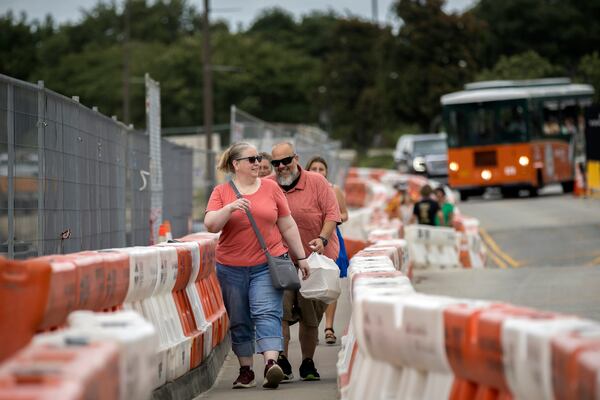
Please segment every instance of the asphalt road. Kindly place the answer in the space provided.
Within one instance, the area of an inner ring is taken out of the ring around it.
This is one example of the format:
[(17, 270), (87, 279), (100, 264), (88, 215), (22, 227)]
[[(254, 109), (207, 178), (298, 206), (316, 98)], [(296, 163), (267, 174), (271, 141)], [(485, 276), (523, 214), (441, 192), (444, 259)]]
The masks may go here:
[(484, 270), (462, 270), (454, 272), (426, 272), (417, 274), (415, 288), (421, 292), (470, 298), (507, 301), (516, 304), (552, 311), (568, 313), (600, 320), (600, 210), (600, 201), (596, 199), (575, 198), (571, 195), (564, 195), (557, 187), (547, 189), (539, 198), (504, 199), (493, 193), (458, 204), (463, 214), (480, 219), (482, 237), (489, 251), (488, 268)]

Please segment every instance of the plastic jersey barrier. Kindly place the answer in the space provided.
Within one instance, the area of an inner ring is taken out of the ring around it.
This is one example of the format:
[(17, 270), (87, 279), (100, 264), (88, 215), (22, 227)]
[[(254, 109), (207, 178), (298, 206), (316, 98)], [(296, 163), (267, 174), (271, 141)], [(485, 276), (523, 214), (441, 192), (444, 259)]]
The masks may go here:
[(558, 337), (583, 328), (593, 326), (593, 321), (571, 317), (552, 316), (548, 319), (515, 318), (506, 320), (502, 329), (504, 364), (504, 371), (509, 387), (515, 398), (520, 399), (536, 400), (553, 399), (553, 384), (551, 364), (551, 341), (553, 337)]
[(0, 257), (0, 362), (9, 357), (29, 342), (43, 321), (47, 303), (52, 269), (46, 264), (30, 264), (26, 261), (12, 261)]
[(195, 242), (199, 245), (200, 255), (200, 272), (195, 283), (197, 289), (201, 300), (207, 322), (213, 326), (213, 332), (212, 347), (214, 347), (223, 341), (228, 330), (229, 322), (223, 301), (221, 289), (216, 275), (215, 258), (216, 247), (218, 235), (207, 233), (195, 233), (179, 239), (185, 241)]
[(204, 335), (197, 328), (189, 298), (186, 292), (186, 288), (190, 280), (192, 273), (192, 255), (190, 250), (182, 246), (176, 246), (179, 270), (176, 283), (174, 285), (172, 294), (181, 323), (183, 330), (183, 334), (191, 339), (190, 367), (198, 365), (205, 356), (204, 353)]
[(73, 342), (63, 342), (58, 345), (32, 344), (22, 350), (0, 366), (0, 399), (5, 400), (56, 399), (84, 399), (113, 400), (119, 398), (118, 347), (111, 342), (93, 343), (78, 340)]
[(197, 243), (183, 242), (181, 243), (165, 243), (160, 246), (166, 246), (175, 247), (178, 253), (178, 257), (182, 257), (179, 262), (183, 261), (186, 265), (186, 275), (183, 281), (177, 280), (175, 285), (173, 294), (176, 300), (178, 310), (183, 318), (187, 326), (183, 326), (185, 335), (193, 338), (191, 358), (191, 368), (198, 366), (208, 355), (212, 348), (212, 326), (208, 324), (202, 306), (200, 298), (194, 284), (200, 269), (200, 257)]
[(70, 260), (51, 256), (36, 258), (29, 261), (30, 265), (45, 267), (46, 266), (51, 269), (51, 273), (48, 298), (44, 314), (43, 320), (37, 328), (37, 330), (45, 330), (57, 328), (65, 323), (69, 313), (77, 309), (79, 301), (79, 288), (78, 273), (76, 265)]
[[(552, 378), (555, 400), (584, 399), (592, 399), (596, 400), (599, 393), (597, 389), (598, 382), (594, 385), (590, 386), (589, 372), (585, 374), (585, 368), (593, 364), (589, 362), (595, 359), (593, 356), (584, 357), (583, 360), (588, 362), (582, 365), (580, 358), (589, 352), (597, 353), (600, 349), (600, 326), (594, 325), (595, 326), (585, 327), (567, 334), (558, 336), (552, 339), (551, 345), (552, 351)], [(580, 381), (588, 382), (580, 387)], [(595, 360), (597, 365), (597, 355)], [(596, 370), (597, 375), (600, 370)], [(586, 374), (588, 379), (584, 379)]]

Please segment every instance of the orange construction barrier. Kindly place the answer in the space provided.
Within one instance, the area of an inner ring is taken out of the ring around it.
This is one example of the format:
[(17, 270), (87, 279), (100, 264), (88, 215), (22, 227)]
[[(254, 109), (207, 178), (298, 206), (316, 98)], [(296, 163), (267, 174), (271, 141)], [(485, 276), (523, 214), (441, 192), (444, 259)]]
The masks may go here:
[(198, 291), (207, 322), (212, 325), (212, 348), (216, 347), (225, 338), (228, 328), (229, 322), (223, 301), (221, 289), (216, 275), (215, 256), (217, 240), (217, 236), (213, 234), (197, 233), (178, 239), (182, 241), (193, 241), (198, 243), (200, 251), (200, 261), (201, 259), (200, 271), (195, 283), (197, 291)]
[(106, 292), (106, 271), (104, 267), (104, 261), (102, 257), (99, 253), (90, 251), (76, 253), (60, 256), (54, 256), (60, 259), (65, 259), (70, 260), (76, 265), (78, 272), (79, 292), (77, 309), (82, 310), (102, 310)]
[[(579, 359), (585, 353), (589, 351), (594, 351), (597, 356), (590, 356), (583, 359), (587, 361), (585, 367), (589, 374), (590, 367), (595, 368), (598, 375), (599, 360), (597, 355), (600, 350), (600, 330), (597, 326), (588, 331), (584, 330), (579, 332), (558, 336), (551, 341), (552, 361), (552, 378), (554, 395), (556, 400), (582, 399), (597, 399), (597, 397), (579, 397), (580, 383), (583, 374), (585, 374)], [(595, 385), (589, 386), (589, 379), (587, 379), (588, 384), (585, 387), (584, 391), (592, 390), (596, 390)]]
[(363, 179), (359, 178), (347, 178), (346, 180), (344, 189), (346, 197), (346, 202), (349, 207), (363, 207), (367, 205), (368, 190), (367, 184)]
[(600, 349), (583, 351), (578, 358), (578, 364), (579, 368), (577, 377), (576, 377), (578, 385), (577, 399), (594, 400), (600, 398)]
[(389, 172), (385, 169), (372, 169), (369, 174), (369, 178), (370, 178), (378, 182), (381, 182), (382, 177)]
[(451, 367), (456, 377), (449, 400), (487, 400), (506, 399), (512, 397), (505, 377), (502, 347), (502, 326), (505, 319), (511, 317), (542, 317), (547, 318), (553, 314), (543, 313), (530, 309), (517, 307), (506, 304), (497, 303), (486, 306), (476, 307), (463, 304), (451, 305), (444, 310), (445, 340), (446, 353)]
[(173, 289), (172, 293), (183, 329), (184, 336), (193, 337), (190, 364), (190, 368), (195, 368), (200, 364), (204, 356), (203, 347), (204, 349), (204, 337), (202, 332), (198, 330), (189, 299), (186, 292), (186, 288), (192, 273), (192, 255), (190, 249), (182, 246), (177, 246), (178, 266), (178, 270), (177, 279)]
[(56, 394), (58, 388), (63, 388), (67, 390), (66, 395), (61, 394), (53, 399), (82, 399), (111, 400), (119, 398), (119, 363), (118, 346), (111, 342), (98, 342), (91, 344), (81, 343), (67, 344), (63, 347), (33, 344), (15, 355), (0, 367), (0, 399), (49, 399), (52, 394)]
[(50, 256), (31, 259), (29, 262), (32, 265), (48, 267), (52, 270), (51, 274), (48, 299), (43, 320), (37, 328), (39, 331), (58, 328), (65, 323), (69, 313), (77, 309), (78, 301), (78, 277), (77, 268), (74, 263), (70, 260), (63, 258)]
[(128, 254), (116, 251), (104, 250), (98, 252), (103, 259), (106, 270), (106, 294), (103, 301), (102, 309), (113, 309), (118, 307), (124, 302), (128, 292), (130, 275), (130, 262)]
[(44, 318), (48, 297), (51, 275), (51, 269), (49, 265), (37, 264), (31, 264), (27, 261), (18, 261), (8, 260), (0, 257), (0, 361), (9, 357), (27, 344), (34, 335)]
[(354, 256), (360, 251), (368, 246), (370, 244), (366, 241), (349, 239), (344, 237), (344, 241), (346, 248), (348, 259), (350, 259)]

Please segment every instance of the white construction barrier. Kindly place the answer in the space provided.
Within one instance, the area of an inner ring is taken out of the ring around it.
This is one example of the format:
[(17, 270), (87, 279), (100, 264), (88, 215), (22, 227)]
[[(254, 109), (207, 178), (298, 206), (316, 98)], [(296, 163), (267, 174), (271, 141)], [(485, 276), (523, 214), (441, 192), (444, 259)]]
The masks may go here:
[(556, 318), (537, 320), (522, 318), (514, 318), (504, 321), (502, 334), (503, 340), (504, 372), (511, 391), (516, 399), (541, 400), (554, 398), (551, 363), (551, 340), (555, 336), (587, 328), (594, 329), (600, 334), (598, 327), (593, 321), (575, 318)]
[(451, 228), (422, 225), (410, 225), (405, 228), (405, 238), (408, 244), (409, 257), (415, 269), (450, 269), (460, 267), (457, 249), (458, 248), (457, 235), (455, 230)]
[(75, 311), (68, 316), (69, 328), (65, 330), (47, 334), (39, 335), (34, 338), (34, 343), (57, 345), (82, 341), (86, 343), (112, 341), (119, 345), (119, 399), (124, 400), (145, 400), (149, 398), (154, 387), (156, 364), (156, 349), (158, 345), (158, 338), (154, 326), (148, 322), (139, 314), (133, 311), (122, 311), (114, 313), (96, 313), (88, 311)]

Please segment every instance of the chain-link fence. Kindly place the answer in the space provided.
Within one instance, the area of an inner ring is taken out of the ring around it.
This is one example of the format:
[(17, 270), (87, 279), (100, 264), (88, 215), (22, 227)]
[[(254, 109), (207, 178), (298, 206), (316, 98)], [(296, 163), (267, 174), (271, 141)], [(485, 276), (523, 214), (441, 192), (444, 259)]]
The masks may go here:
[[(12, 258), (24, 258), (38, 255), (134, 245), (147, 245), (150, 241), (150, 160), (148, 135), (131, 132), (131, 128), (82, 105), (75, 99), (68, 98), (44, 88), (42, 83), (35, 85), (0, 75), (0, 254)], [(164, 218), (171, 217), (174, 234), (186, 234), (191, 214), (191, 183), (192, 156), (190, 151), (162, 141), (164, 148), (162, 154), (162, 171), (171, 186), (164, 190)]]
[(270, 152), (273, 145), (279, 142), (288, 141), (293, 143), (303, 168), (307, 161), (317, 155), (325, 158), (328, 164), (328, 178), (332, 183), (343, 185), (347, 171), (353, 160), (341, 154), (341, 142), (330, 139), (328, 134), (317, 127), (305, 125), (277, 124), (266, 122), (232, 106), (231, 111), (231, 131), (230, 142), (247, 141), (256, 146), (259, 151)]

